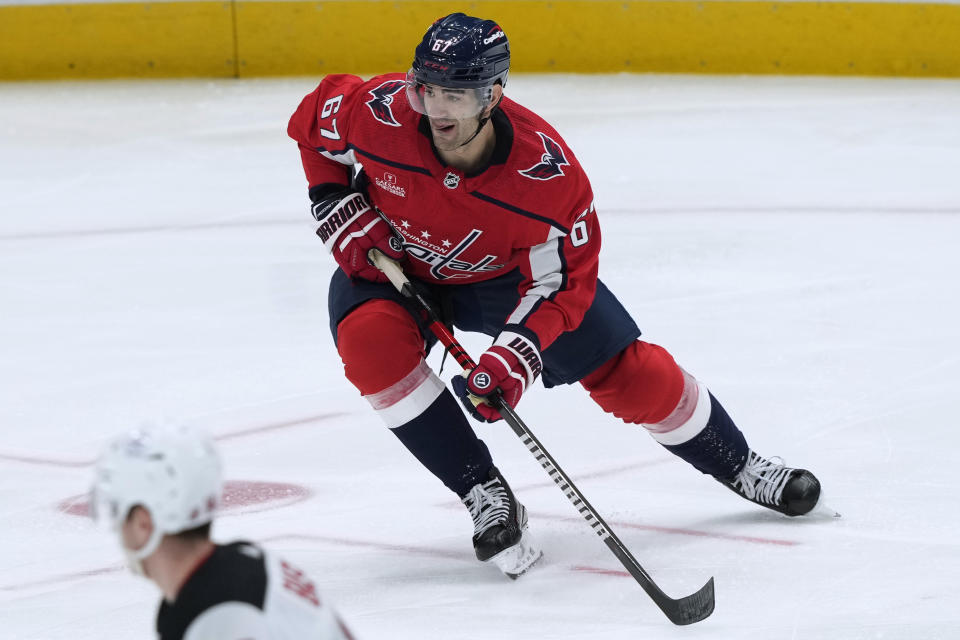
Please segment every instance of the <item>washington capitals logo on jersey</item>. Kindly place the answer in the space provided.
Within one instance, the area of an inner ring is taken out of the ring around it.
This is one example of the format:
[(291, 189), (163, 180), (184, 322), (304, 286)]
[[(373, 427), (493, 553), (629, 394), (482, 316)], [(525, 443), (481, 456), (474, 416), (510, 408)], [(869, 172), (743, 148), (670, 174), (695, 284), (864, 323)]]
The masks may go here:
[(406, 82), (402, 80), (392, 80), (383, 83), (369, 92), (373, 97), (365, 103), (370, 109), (377, 120), (384, 124), (397, 127), (402, 126), (396, 120), (392, 112), (391, 106), (394, 100), (394, 95), (404, 88)]
[(545, 181), (557, 177), (564, 175), (562, 167), (570, 164), (567, 160), (561, 147), (558, 143), (543, 133), (538, 131), (537, 133), (540, 137), (544, 146), (545, 152), (542, 156), (540, 162), (525, 170), (517, 171), (522, 175), (532, 179)]

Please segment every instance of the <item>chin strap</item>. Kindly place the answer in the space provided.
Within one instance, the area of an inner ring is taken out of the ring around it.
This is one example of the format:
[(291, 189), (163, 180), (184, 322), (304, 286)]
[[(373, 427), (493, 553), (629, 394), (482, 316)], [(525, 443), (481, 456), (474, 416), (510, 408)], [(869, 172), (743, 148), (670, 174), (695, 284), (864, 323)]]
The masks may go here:
[(479, 133), (492, 116), (493, 112), (498, 108), (503, 97), (502, 93), (497, 102), (489, 112), (487, 116), (479, 119), (476, 131), (463, 143), (456, 148), (460, 148), (470, 143)]
[(135, 575), (146, 576), (143, 564), (143, 560), (152, 554), (159, 546), (165, 533), (155, 526), (148, 540), (141, 549), (133, 550), (126, 547), (123, 540), (122, 532), (120, 532), (120, 541), (128, 567)]

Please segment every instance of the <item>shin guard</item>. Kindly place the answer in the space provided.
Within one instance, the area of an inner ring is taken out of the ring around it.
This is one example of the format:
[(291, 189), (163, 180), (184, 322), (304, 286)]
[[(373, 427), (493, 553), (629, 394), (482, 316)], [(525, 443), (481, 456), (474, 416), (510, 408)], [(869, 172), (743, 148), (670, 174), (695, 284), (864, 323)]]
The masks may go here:
[(724, 478), (734, 476), (745, 464), (748, 448), (743, 435), (723, 408), (702, 383), (678, 366), (670, 355), (661, 347), (637, 340), (581, 382), (592, 398), (606, 411), (629, 423), (642, 424), (654, 438), (668, 450), (692, 465), (703, 473)]
[(688, 462), (703, 473), (719, 478), (729, 478), (735, 476), (743, 467), (746, 462), (749, 451), (745, 438), (719, 402), (703, 385), (699, 385), (701, 392), (698, 404), (704, 407), (703, 413), (709, 411), (705, 424), (688, 439), (678, 442), (674, 439), (666, 438), (655, 433), (652, 434), (667, 450)]
[(347, 378), (357, 387), (391, 431), (416, 458), (447, 487), (461, 496), (473, 486), (487, 477), (493, 464), (488, 449), (472, 430), (458, 403), (440, 379), (424, 361), (425, 345), (416, 323), (405, 309), (390, 300), (374, 300), (363, 304), (344, 318), (338, 326), (338, 350), (343, 361)]
[(457, 401), (449, 390), (444, 389), (430, 406), (419, 415), (404, 424), (390, 429), (394, 434), (415, 457), (448, 488), (459, 496), (465, 495), (473, 486), (487, 478), (493, 465), (489, 450), (471, 428)]
[(415, 321), (405, 309), (395, 302), (386, 300), (376, 299), (364, 303), (349, 313), (337, 326), (337, 348), (343, 363), (346, 377), (364, 396), (379, 393), (395, 385), (408, 375), (422, 362), (426, 354), (425, 342)]

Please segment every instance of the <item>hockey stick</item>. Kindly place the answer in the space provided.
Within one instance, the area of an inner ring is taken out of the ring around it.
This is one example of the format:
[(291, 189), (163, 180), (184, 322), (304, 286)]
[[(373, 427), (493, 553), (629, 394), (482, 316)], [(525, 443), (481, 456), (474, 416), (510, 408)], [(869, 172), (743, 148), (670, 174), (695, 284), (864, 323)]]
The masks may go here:
[[(703, 620), (713, 612), (715, 604), (713, 577), (696, 593), (677, 599), (671, 598), (663, 592), (597, 512), (511, 407), (497, 394), (490, 398), (507, 423), (591, 527), (671, 622), (678, 625), (687, 625)], [(471, 370), (477, 366), (467, 353), (442, 322), (428, 301), (415, 289), (398, 264), (374, 248), (370, 250), (369, 257), (375, 266), (382, 271), (403, 296), (414, 301), (428, 314), (429, 328), (465, 371)]]

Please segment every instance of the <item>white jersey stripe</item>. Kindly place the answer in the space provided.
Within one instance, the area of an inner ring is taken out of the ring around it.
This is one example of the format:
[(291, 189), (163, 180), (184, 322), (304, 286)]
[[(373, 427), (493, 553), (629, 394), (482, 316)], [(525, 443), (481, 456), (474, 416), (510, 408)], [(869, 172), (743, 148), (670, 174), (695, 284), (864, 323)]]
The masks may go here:
[(328, 151), (319, 151), (320, 154), (329, 159), (345, 165), (349, 165), (350, 166), (358, 164), (354, 150), (352, 149), (343, 153), (333, 154)]
[(538, 302), (549, 297), (559, 290), (563, 282), (563, 265), (560, 255), (560, 244), (564, 235), (561, 231), (551, 227), (547, 241), (530, 249), (529, 253), (530, 269), (534, 285), (526, 293), (514, 311), (507, 319), (506, 324), (522, 324)]

